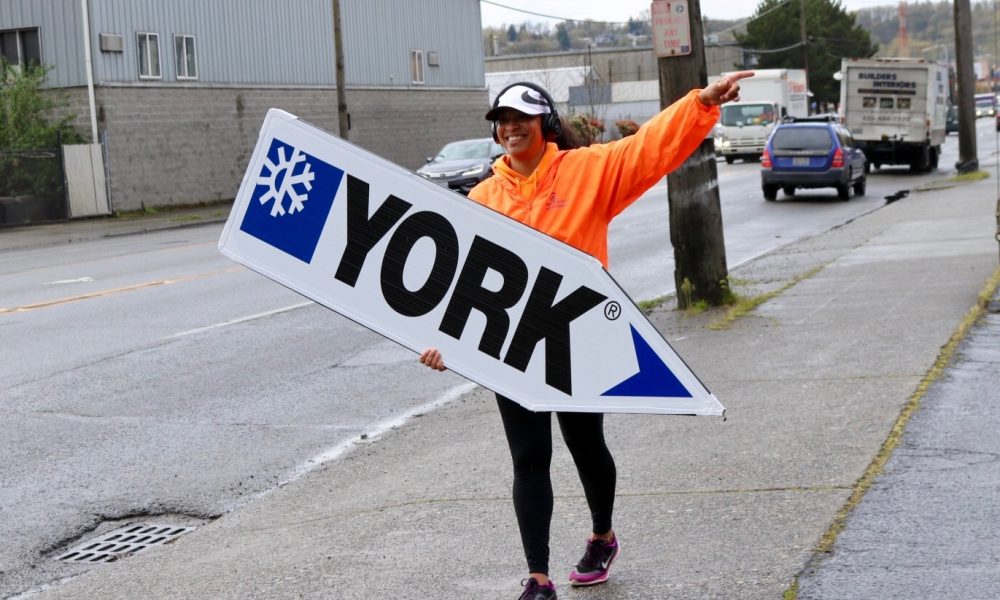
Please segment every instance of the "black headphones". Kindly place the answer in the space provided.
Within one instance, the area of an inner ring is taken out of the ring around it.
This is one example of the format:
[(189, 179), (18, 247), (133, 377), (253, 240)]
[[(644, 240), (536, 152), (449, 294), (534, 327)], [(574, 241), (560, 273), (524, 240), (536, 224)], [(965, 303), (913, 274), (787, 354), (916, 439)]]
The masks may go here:
[[(546, 114), (542, 114), (541, 129), (543, 137), (546, 141), (554, 141), (560, 134), (562, 130), (562, 125), (561, 120), (556, 110), (555, 102), (546, 90), (540, 86), (530, 82), (526, 82), (522, 81), (513, 83), (505, 87), (498, 93), (493, 103), (491, 110), (498, 108), (500, 99), (506, 91), (516, 86), (522, 86), (527, 87), (537, 92), (545, 99), (549, 106), (550, 112)], [(493, 140), (499, 143), (498, 128), (497, 120), (493, 120), (491, 128)]]

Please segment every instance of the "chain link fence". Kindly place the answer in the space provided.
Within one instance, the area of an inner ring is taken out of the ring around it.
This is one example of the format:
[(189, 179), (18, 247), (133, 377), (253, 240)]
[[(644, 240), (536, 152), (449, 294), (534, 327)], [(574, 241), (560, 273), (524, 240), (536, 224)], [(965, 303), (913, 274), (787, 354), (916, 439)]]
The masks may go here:
[(30, 150), (0, 150), (0, 227), (41, 223), (65, 220), (69, 217), (62, 152), (61, 148)]

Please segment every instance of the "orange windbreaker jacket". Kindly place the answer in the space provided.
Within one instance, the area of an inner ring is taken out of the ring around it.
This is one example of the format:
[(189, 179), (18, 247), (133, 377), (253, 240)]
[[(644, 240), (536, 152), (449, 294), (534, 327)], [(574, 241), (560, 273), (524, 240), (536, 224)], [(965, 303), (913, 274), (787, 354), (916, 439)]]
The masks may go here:
[(570, 150), (559, 151), (555, 143), (548, 143), (542, 160), (530, 177), (524, 177), (510, 167), (509, 157), (505, 156), (494, 163), (494, 174), (471, 190), (468, 196), (474, 200), (592, 255), (608, 267), (607, 230), (612, 219), (668, 173), (679, 166), (699, 145), (717, 121), (720, 109), (703, 105), (697, 98), (699, 90), (694, 90), (646, 122), (634, 135), (608, 143)]

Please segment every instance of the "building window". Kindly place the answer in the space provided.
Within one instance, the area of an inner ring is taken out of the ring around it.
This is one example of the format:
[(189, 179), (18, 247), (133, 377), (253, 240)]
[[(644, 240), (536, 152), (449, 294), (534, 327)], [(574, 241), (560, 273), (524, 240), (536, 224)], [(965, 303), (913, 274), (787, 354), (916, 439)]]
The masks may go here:
[(41, 53), (38, 28), (31, 29), (7, 30), (0, 30), (0, 56), (7, 65), (19, 70), (30, 65), (41, 65)]
[(197, 79), (197, 73), (195, 47), (195, 40), (194, 36), (186, 35), (174, 35), (175, 49), (176, 74), (178, 79)]
[(161, 79), (161, 74), (159, 44), (158, 34), (139, 32), (137, 36), (139, 55), (139, 75), (140, 79)]
[(410, 56), (411, 78), (413, 84), (424, 84), (423, 59), (423, 50), (410, 50)]

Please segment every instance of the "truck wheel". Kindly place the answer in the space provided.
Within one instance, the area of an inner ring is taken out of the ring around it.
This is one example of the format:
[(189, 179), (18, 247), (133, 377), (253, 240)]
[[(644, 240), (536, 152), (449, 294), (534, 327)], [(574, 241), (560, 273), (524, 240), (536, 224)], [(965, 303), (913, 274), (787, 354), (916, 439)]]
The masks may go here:
[(928, 171), (930, 166), (931, 161), (929, 149), (927, 147), (923, 147), (918, 154), (910, 163), (910, 173), (924, 173)]
[(777, 197), (778, 186), (771, 184), (763, 184), (762, 188), (764, 199), (767, 201), (775, 201)]
[(731, 164), (730, 165), (734, 163), (735, 159), (733, 156), (725, 156), (725, 160), (727, 164)]
[(937, 170), (939, 163), (940, 147), (933, 147), (930, 151), (930, 160), (929, 171)]

